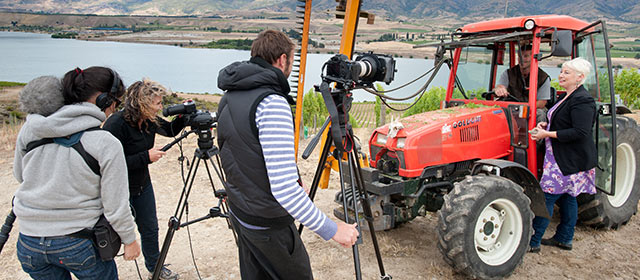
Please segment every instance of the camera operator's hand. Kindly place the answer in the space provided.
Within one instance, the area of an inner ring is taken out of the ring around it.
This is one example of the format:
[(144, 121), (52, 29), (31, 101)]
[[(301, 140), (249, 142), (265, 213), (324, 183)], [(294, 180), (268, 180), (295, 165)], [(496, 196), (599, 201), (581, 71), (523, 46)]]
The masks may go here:
[(359, 233), (356, 227), (356, 224), (347, 224), (343, 222), (337, 222), (337, 230), (336, 234), (331, 238), (343, 246), (343, 247), (348, 248), (354, 245), (357, 240)]
[(153, 148), (149, 150), (148, 149), (149, 158), (151, 162), (156, 162), (166, 154), (166, 152), (160, 150), (160, 148)]
[(136, 240), (134, 240), (134, 242), (125, 245), (124, 248), (124, 259), (127, 260), (135, 260), (140, 254), (141, 250)]

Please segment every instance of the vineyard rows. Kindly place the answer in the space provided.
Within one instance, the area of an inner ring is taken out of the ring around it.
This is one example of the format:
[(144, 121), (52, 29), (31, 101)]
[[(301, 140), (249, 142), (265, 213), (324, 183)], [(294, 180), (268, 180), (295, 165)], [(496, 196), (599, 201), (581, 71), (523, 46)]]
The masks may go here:
[[(374, 108), (375, 104), (373, 103), (353, 103), (350, 111), (350, 115), (356, 120), (358, 127), (368, 128), (372, 128), (376, 127), (376, 117)], [(396, 112), (398, 111), (389, 110), (386, 114), (385, 123), (389, 123), (393, 119), (398, 119), (402, 117), (403, 112)], [(409, 104), (392, 104), (396, 108), (406, 108)], [(382, 108), (386, 108), (384, 104)]]

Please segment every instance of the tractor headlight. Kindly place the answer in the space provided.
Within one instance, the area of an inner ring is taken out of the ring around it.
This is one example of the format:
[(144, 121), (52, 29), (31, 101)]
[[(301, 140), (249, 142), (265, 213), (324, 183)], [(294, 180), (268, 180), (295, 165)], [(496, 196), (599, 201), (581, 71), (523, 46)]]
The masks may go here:
[(387, 135), (382, 134), (378, 133), (376, 139), (376, 144), (382, 145), (386, 145), (387, 141)]
[(530, 30), (534, 28), (535, 26), (535, 21), (533, 19), (529, 19), (525, 21), (524, 26), (524, 27), (526, 30)]
[(399, 149), (403, 149), (405, 145), (405, 142), (406, 138), (402, 137), (404, 138), (398, 138), (396, 143), (396, 147)]

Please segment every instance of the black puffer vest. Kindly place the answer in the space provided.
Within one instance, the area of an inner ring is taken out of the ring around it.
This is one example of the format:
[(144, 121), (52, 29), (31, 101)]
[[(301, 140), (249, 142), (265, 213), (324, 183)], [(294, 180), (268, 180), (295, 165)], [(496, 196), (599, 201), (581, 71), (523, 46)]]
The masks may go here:
[[(509, 78), (509, 84), (507, 90), (508, 92), (523, 102), (528, 102), (529, 93), (528, 91), (528, 87), (529, 80), (527, 76), (526, 80), (522, 75), (520, 68), (520, 66), (516, 66), (509, 69), (507, 73)], [(549, 76), (542, 69), (538, 68), (538, 78), (537, 89), (541, 86)]]
[(288, 83), (281, 71), (259, 58), (253, 58), (248, 62), (236, 62), (219, 71), (218, 86), (226, 91), (219, 105), (217, 130), (221, 161), (227, 182), (226, 189), (231, 210), (239, 219), (252, 225), (270, 227), (280, 227), (292, 223), (293, 219), (285, 209), (276, 201), (271, 192), (262, 151), (255, 122), (255, 113), (258, 105), (267, 95), (276, 94), (286, 97), (290, 104), (293, 100), (288, 94), (290, 90)]

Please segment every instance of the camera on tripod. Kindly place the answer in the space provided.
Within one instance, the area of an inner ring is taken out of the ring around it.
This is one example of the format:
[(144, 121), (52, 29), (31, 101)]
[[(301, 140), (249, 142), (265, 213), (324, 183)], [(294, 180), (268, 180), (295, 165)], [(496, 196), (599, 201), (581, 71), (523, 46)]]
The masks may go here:
[(195, 101), (189, 100), (181, 104), (177, 104), (169, 106), (163, 110), (163, 115), (166, 117), (176, 115), (181, 115), (185, 122), (185, 126), (190, 126), (198, 135), (198, 148), (205, 150), (213, 148), (213, 136), (210, 128), (216, 127), (217, 121), (217, 117), (215, 113), (211, 113), (207, 111), (198, 110), (197, 111)]
[(163, 110), (163, 114), (165, 117), (177, 115), (182, 115), (185, 119), (185, 125), (190, 126), (194, 129), (202, 130), (207, 129), (214, 127), (217, 120), (215, 114), (216, 113), (212, 114), (207, 111), (197, 110), (196, 108), (196, 104), (193, 100), (189, 100), (181, 104), (171, 105), (164, 109)]
[(380, 54), (376, 54), (370, 52), (359, 55), (354, 61), (349, 60), (346, 55), (340, 54), (333, 56), (330, 60), (325, 63), (326, 73), (323, 78), (329, 81), (342, 83), (347, 88), (352, 88), (357, 86), (362, 87), (372, 87), (374, 82), (378, 81), (388, 84), (392, 82), (396, 71), (395, 66), (395, 61), (392, 56)]

